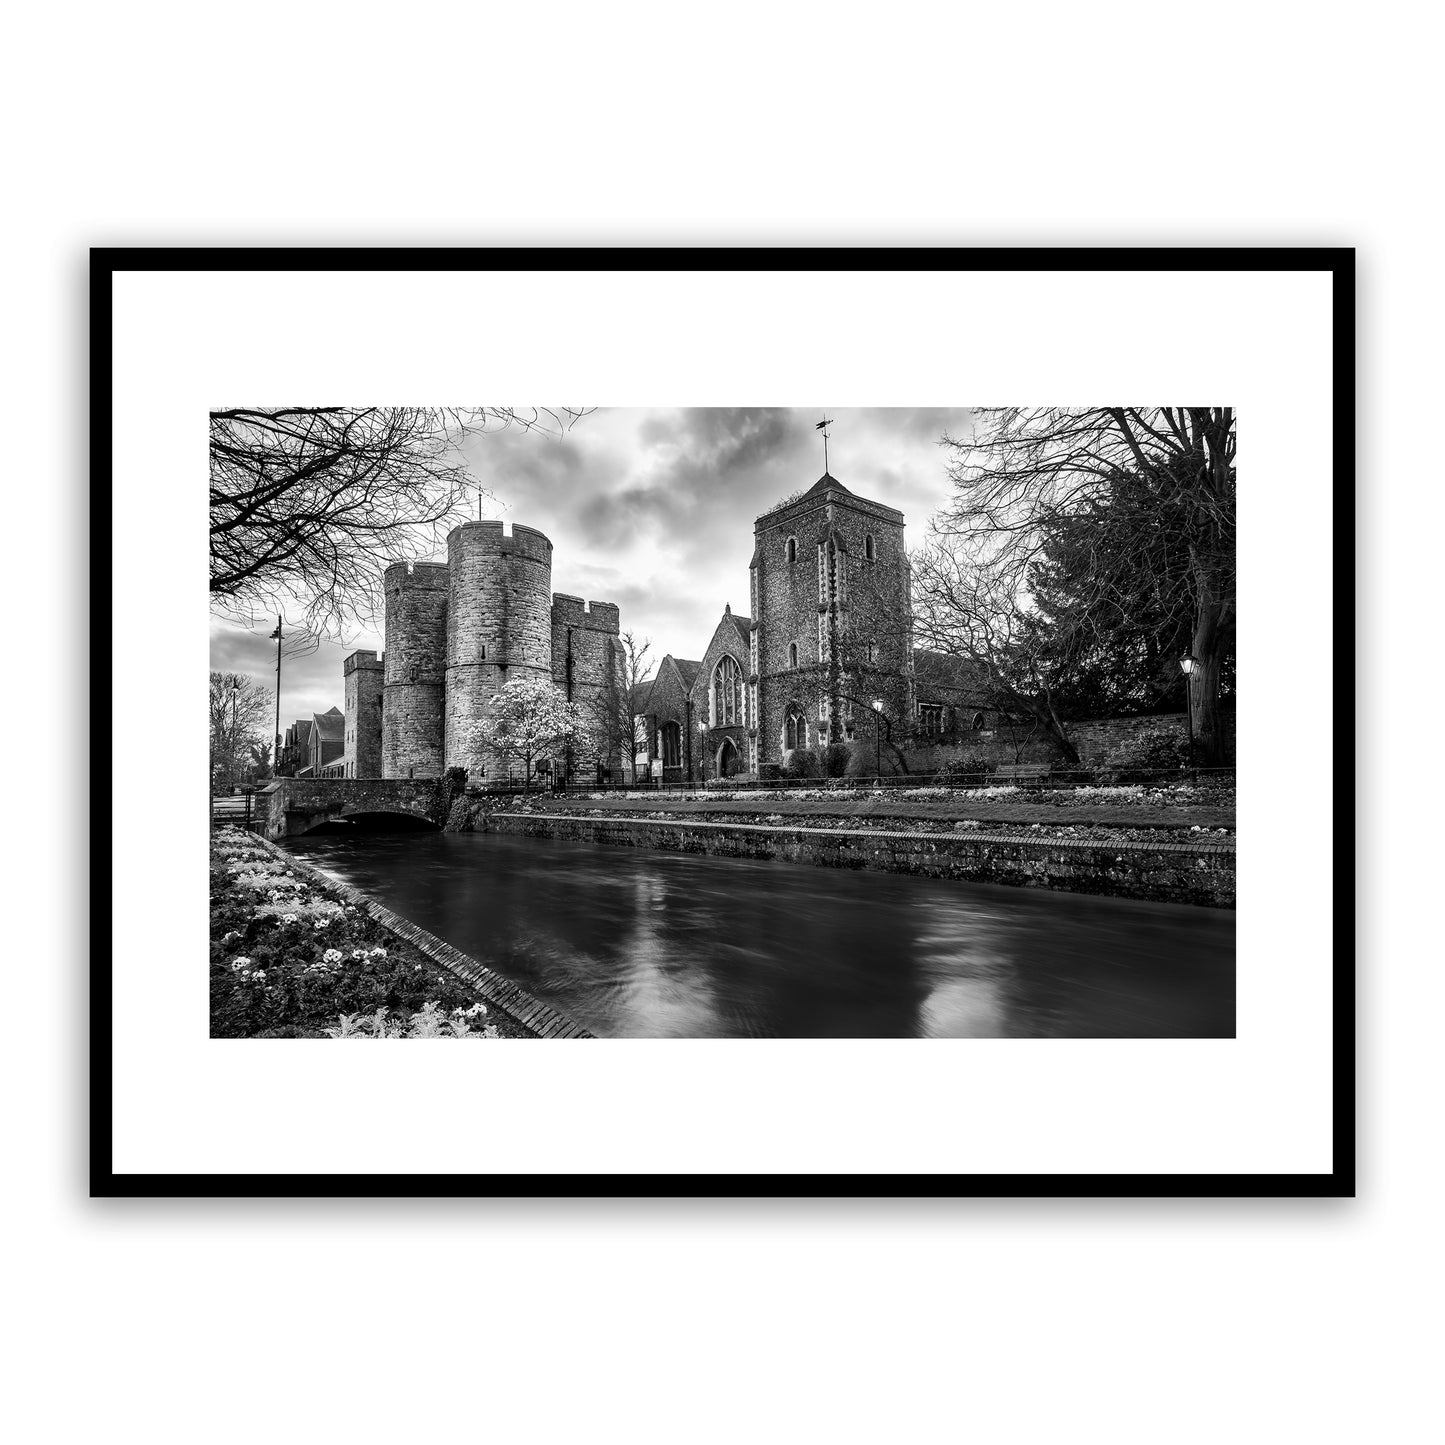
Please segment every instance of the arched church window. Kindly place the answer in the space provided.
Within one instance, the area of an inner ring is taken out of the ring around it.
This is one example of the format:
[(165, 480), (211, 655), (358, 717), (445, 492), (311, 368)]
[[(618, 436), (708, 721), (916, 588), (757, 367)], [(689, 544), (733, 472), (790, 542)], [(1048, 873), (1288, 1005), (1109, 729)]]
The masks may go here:
[(787, 538), (785, 549), (786, 557), (787, 562), (791, 565), (796, 561), (797, 551), (797, 546), (796, 537), (791, 536)]
[(798, 648), (796, 642), (789, 644), (788, 653), (788, 665), (790, 669), (796, 669), (798, 666)]
[(715, 667), (712, 682), (712, 726), (734, 726), (742, 722), (742, 673), (737, 661), (730, 655), (725, 655)]
[(873, 534), (867, 534), (865, 537), (865, 558), (870, 563), (876, 561), (875, 542)]
[(807, 746), (807, 724), (801, 709), (795, 704), (790, 704), (786, 715), (784, 729), (784, 748), (790, 750)]

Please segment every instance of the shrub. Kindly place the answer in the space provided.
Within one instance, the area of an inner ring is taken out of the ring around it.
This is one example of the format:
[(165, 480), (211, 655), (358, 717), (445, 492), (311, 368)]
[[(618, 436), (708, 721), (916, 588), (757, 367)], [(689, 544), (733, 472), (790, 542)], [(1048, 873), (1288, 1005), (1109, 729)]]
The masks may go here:
[(821, 775), (830, 778), (840, 778), (845, 775), (852, 751), (846, 744), (839, 742), (831, 742), (820, 752), (819, 759)]
[(809, 748), (796, 748), (790, 753), (786, 766), (786, 775), (791, 778), (816, 778), (821, 776), (821, 768), (818, 756)]
[(759, 782), (763, 783), (774, 782), (784, 776), (784, 770), (781, 764), (773, 762), (764, 762), (759, 765), (758, 776)]
[(1188, 764), (1188, 742), (1167, 725), (1157, 724), (1136, 731), (1112, 750), (1100, 765), (1098, 774), (1101, 782), (1111, 784), (1125, 780), (1137, 780), (1134, 774), (1172, 775)]
[(993, 760), (983, 754), (967, 754), (949, 760), (940, 768), (934, 780), (935, 784), (942, 786), (950, 786), (962, 783), (981, 783), (985, 776), (994, 772), (997, 765)]

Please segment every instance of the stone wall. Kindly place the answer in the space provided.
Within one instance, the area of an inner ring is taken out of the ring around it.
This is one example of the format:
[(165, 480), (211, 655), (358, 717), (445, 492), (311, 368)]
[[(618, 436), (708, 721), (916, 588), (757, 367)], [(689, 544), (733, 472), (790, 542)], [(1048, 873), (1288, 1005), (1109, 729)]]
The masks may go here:
[(449, 571), (444, 563), (398, 563), (384, 572), (386, 645), (384, 655), (384, 688), (382, 710), (382, 776), (386, 778), (438, 777), (444, 768), (443, 725)]
[(895, 872), (915, 875), (1222, 908), (1235, 907), (1235, 854), (1227, 845), (1037, 841), (1017, 835), (960, 835), (647, 820), (497, 812), (484, 815), (482, 828), (506, 833), (705, 854), (778, 860), (822, 866)]
[(396, 813), (422, 819), (439, 827), (444, 823), (447, 801), (436, 779), (282, 779), (273, 782), (256, 795), (264, 836), (273, 841), (302, 834), (330, 820), (359, 814)]
[(445, 692), (445, 765), (485, 769), (485, 776), (506, 775), (507, 764), (484, 750), (474, 753), (468, 740), (473, 725), (488, 714), (490, 699), (517, 676), (530, 674), (550, 681), (552, 675), (551, 578), (552, 543), (543, 533), (517, 523), (508, 536), (501, 521), (477, 521), (458, 526), (448, 535), (448, 564), (452, 592), (447, 616)]
[(1186, 740), (1188, 724), (1185, 713), (1108, 719), (1068, 724), (1069, 732), (1085, 765), (1099, 763), (1119, 746), (1144, 729), (1159, 729), (1169, 732), (1182, 741)]
[(617, 777), (626, 752), (626, 719), (622, 716), (625, 667), (619, 635), (620, 613), (616, 604), (584, 600), (565, 594), (554, 594), (551, 605), (551, 642), (552, 680), (568, 699), (576, 703), (595, 734), (595, 746), (578, 751), (572, 759), (574, 776), (585, 777), (594, 771), (599, 761)]
[(353, 778), (379, 778), (383, 776), (382, 753), (382, 702), (384, 690), (384, 664), (373, 651), (360, 650), (345, 658), (343, 665), (344, 676), (345, 754), (351, 765)]
[[(913, 740), (907, 751), (911, 772), (934, 773), (950, 761), (965, 756), (982, 756), (997, 764), (1048, 762), (1064, 767), (1055, 748), (1038, 728), (1031, 733), (1027, 724), (1019, 725), (1012, 737), (1008, 729), (996, 724), (984, 730), (961, 732), (954, 738), (934, 744)], [(1183, 742), (1187, 737), (1187, 719), (1183, 713), (1070, 722), (1067, 726), (1081, 757), (1081, 768), (1097, 768), (1111, 752), (1143, 729), (1163, 729)], [(989, 713), (989, 722), (995, 722), (995, 714)]]

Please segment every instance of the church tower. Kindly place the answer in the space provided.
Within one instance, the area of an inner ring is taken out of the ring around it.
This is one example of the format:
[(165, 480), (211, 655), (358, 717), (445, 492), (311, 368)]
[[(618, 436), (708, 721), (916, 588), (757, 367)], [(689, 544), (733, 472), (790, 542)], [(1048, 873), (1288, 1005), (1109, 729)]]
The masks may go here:
[(752, 636), (749, 679), (758, 725), (753, 764), (784, 761), (793, 748), (815, 748), (873, 734), (872, 704), (877, 701), (896, 731), (905, 730), (911, 713), (911, 608), (903, 513), (855, 494), (826, 472), (805, 494), (757, 517), (750, 573), (751, 606), (756, 626)]

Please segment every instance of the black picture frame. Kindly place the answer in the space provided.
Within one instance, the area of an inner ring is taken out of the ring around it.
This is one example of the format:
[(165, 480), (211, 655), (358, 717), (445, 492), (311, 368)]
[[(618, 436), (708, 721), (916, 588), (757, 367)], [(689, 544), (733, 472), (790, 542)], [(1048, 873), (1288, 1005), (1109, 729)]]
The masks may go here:
[[(115, 774), (110, 746), (113, 657), (101, 641), (92, 658), (90, 771), (92, 808), (90, 860), (93, 934), (90, 964), (90, 1190), (92, 1197), (470, 1197), (832, 1198), (1077, 1197), (1352, 1197), (1356, 1188), (1354, 940), (1354, 799), (1348, 788), (1338, 796), (1332, 854), (1334, 943), (1333, 976), (1333, 1168), (1325, 1174), (905, 1174), (891, 1175), (581, 1174), (117, 1174), (113, 1154), (112, 1026), (114, 1017), (111, 917)], [(1348, 248), (758, 248), (754, 249), (175, 248), (95, 248), (90, 254), (90, 371), (91, 505), (94, 532), (90, 632), (97, 641), (113, 635), (111, 548), (113, 539), (112, 452), (113, 285), (118, 271), (369, 271), (609, 269), (772, 270), (1160, 271), (1174, 270), (1328, 273), (1333, 305), (1333, 494), (1336, 595), (1348, 615), (1354, 603), (1355, 252)], [(1348, 687), (1338, 687), (1332, 711), (1339, 756), (1349, 756), (1355, 732)], [(1336, 678), (1355, 675), (1350, 633), (1330, 623)]]

